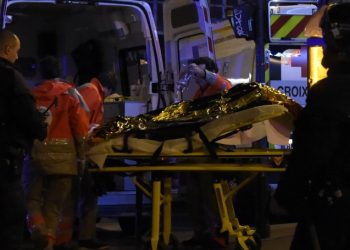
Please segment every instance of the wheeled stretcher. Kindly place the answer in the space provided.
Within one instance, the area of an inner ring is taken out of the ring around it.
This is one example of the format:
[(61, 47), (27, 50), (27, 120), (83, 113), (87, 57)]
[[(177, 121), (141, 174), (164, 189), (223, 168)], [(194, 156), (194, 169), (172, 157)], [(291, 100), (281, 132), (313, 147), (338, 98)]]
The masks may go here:
[[(103, 168), (90, 169), (90, 171), (121, 173), (151, 172), (153, 174), (151, 187), (134, 178), (134, 183), (145, 195), (150, 197), (152, 201), (152, 225), (149, 246), (152, 250), (162, 249), (170, 247), (176, 243), (172, 234), (171, 210), (172, 204), (172, 194), (171, 192), (172, 180), (170, 173), (185, 172), (201, 172), (205, 171), (216, 172), (243, 172), (250, 174), (235, 187), (231, 187), (226, 179), (213, 184), (221, 220), (221, 232), (227, 232), (235, 244), (241, 247), (236, 249), (258, 249), (255, 240), (255, 230), (249, 226), (245, 225), (240, 225), (239, 221), (235, 214), (233, 203), (233, 198), (242, 188), (250, 183), (259, 173), (266, 172), (274, 173), (283, 172), (285, 168), (276, 167), (272, 164), (268, 164), (256, 163), (252, 164), (228, 163), (213, 163), (212, 161), (199, 163), (186, 163), (186, 159), (210, 159), (210, 155), (204, 151), (182, 154), (163, 154), (159, 156), (162, 158), (182, 159), (180, 164), (172, 163), (151, 163), (146, 165), (120, 166), (110, 166)], [(219, 151), (216, 152), (218, 158), (259, 158), (282, 157), (289, 153), (285, 150), (244, 149), (239, 149), (231, 152)], [(150, 155), (142, 153), (114, 153), (108, 155), (108, 158), (125, 159), (136, 159), (151, 160)], [(163, 224), (161, 227), (161, 220)], [(160, 233), (162, 227), (162, 232)]]
[[(249, 241), (254, 245), (254, 229), (239, 224), (232, 203), (232, 198), (242, 187), (246, 185), (260, 172), (283, 172), (284, 168), (275, 168), (269, 164), (253, 164), (223, 163), (219, 158), (264, 158), (285, 156), (285, 151), (279, 150), (249, 149), (229, 151), (220, 150), (219, 145), (237, 145), (253, 143), (265, 138), (272, 144), (288, 145), (290, 134), (295, 117), (300, 109), (300, 105), (273, 88), (253, 82), (246, 84), (238, 84), (225, 93), (190, 101), (173, 104), (162, 109), (134, 117), (117, 117), (94, 131), (92, 138), (93, 144), (88, 153), (89, 160), (95, 163), (99, 168), (90, 171), (115, 172), (152, 172), (153, 176), (151, 188), (147, 188), (139, 182), (134, 182), (145, 194), (152, 197), (152, 228), (150, 246), (151, 250), (156, 250), (159, 245), (160, 217), (160, 207), (163, 206), (163, 230), (161, 246), (171, 246), (171, 177), (158, 174), (162, 173), (211, 171), (215, 172), (248, 172), (249, 176), (236, 187), (231, 189), (225, 181), (214, 183), (214, 187), (222, 222), (221, 232), (228, 232), (230, 236), (236, 240), (241, 249), (249, 249)], [(149, 164), (130, 166), (114, 166), (104, 167), (107, 158), (130, 159), (142, 159)], [(170, 163), (161, 159), (175, 158), (175, 163)], [(194, 161), (201, 157), (201, 161)]]

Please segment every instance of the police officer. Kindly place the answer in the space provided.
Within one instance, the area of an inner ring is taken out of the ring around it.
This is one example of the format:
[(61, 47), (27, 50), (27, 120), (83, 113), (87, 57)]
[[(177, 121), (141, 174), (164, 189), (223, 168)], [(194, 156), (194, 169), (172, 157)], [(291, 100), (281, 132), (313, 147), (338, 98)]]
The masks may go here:
[(0, 99), (0, 199), (0, 240), (2, 249), (20, 249), (24, 225), (24, 203), (20, 179), (22, 161), (25, 154), (30, 152), (34, 139), (43, 140), (46, 136), (46, 126), (42, 117), (35, 107), (35, 102), (29, 90), (25, 85), (25, 80), (13, 65), (17, 59), (20, 48), (20, 40), (15, 34), (8, 30), (0, 30), (0, 80), (1, 84)]
[(324, 57), (322, 63), (328, 69), (328, 76), (317, 83), (309, 91), (306, 107), (301, 112), (296, 122), (293, 137), (293, 148), (287, 171), (279, 183), (275, 196), (280, 205), (285, 208), (297, 218), (298, 223), (292, 244), (290, 249), (307, 250), (305, 249), (340, 250), (349, 249), (348, 242), (350, 238), (348, 227), (350, 223), (350, 160), (349, 156), (350, 148), (350, 41), (350, 2), (341, 2), (328, 5), (321, 20), (321, 27), (325, 44), (324, 49)]

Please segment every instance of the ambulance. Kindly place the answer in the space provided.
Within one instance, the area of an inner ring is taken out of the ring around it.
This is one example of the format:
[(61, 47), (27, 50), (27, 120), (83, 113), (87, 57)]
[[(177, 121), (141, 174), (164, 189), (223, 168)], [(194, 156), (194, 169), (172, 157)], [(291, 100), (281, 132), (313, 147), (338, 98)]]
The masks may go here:
[[(164, 49), (161, 48), (159, 37), (150, 6), (145, 1), (119, 0), (100, 1), (96, 0), (0, 0), (1, 8), (1, 22), (2, 28), (7, 28), (18, 34), (22, 42), (20, 58), (17, 62), (29, 84), (33, 86), (40, 81), (40, 76), (37, 66), (41, 58), (48, 55), (56, 56), (60, 61), (62, 66), (62, 78), (73, 81), (77, 73), (77, 69), (71, 52), (82, 43), (91, 40), (98, 42), (100, 48), (93, 57), (98, 57), (102, 63), (102, 70), (115, 72), (119, 79), (116, 92), (122, 96), (126, 97), (118, 109), (112, 109), (113, 112), (125, 115), (135, 115), (165, 106), (176, 101), (176, 86), (181, 65), (198, 56), (208, 56), (216, 60), (223, 75), (230, 78), (246, 78), (253, 73), (254, 45), (242, 39), (234, 39), (233, 33), (228, 22), (212, 25), (207, 1), (179, 0), (168, 0), (163, 2), (164, 32)], [(190, 98), (194, 90), (188, 89), (185, 94), (185, 98)], [(109, 105), (106, 105), (106, 113), (110, 113)], [(249, 58), (249, 62), (243, 62), (245, 58)]]
[[(38, 64), (41, 58), (50, 55), (58, 58), (62, 67), (62, 78), (73, 82), (78, 70), (71, 54), (79, 45), (88, 41), (97, 41), (100, 49), (95, 51), (91, 56), (102, 62), (102, 70), (114, 72), (118, 77), (118, 84), (115, 91), (124, 98), (117, 97), (104, 103), (106, 120), (115, 115), (133, 116), (168, 105), (178, 100), (176, 93), (180, 67), (194, 58), (201, 56), (208, 56), (216, 60), (221, 74), (233, 81), (254, 80), (255, 48), (253, 42), (248, 42), (243, 39), (236, 39), (228, 21), (212, 24), (208, 5), (206, 0), (167, 0), (163, 2), (164, 32), (164, 47), (161, 47), (162, 41), (159, 36), (150, 5), (143, 1), (121, 0), (0, 0), (1, 10), (1, 16), (0, 21), (2, 28), (10, 29), (18, 35), (21, 40), (20, 58), (17, 63), (29, 85), (34, 86), (39, 83), (41, 79), (38, 70)], [(134, 204), (134, 195), (125, 192), (121, 193), (115, 192), (99, 200), (99, 205), (125, 205)], [(126, 178), (122, 178), (115, 181), (117, 190), (130, 191), (134, 193), (134, 185)], [(191, 86), (183, 92), (184, 99), (190, 99), (195, 89), (195, 85)]]
[(310, 51), (307, 38), (305, 35), (305, 27), (311, 17), (318, 9), (318, 0), (303, 0), (299, 1), (287, 0), (270, 0), (268, 6), (269, 48), (269, 84), (273, 87), (284, 93), (299, 103), (300, 105), (305, 106), (307, 93), (309, 87), (310, 73), (310, 63), (315, 63), (315, 60), (311, 60)]

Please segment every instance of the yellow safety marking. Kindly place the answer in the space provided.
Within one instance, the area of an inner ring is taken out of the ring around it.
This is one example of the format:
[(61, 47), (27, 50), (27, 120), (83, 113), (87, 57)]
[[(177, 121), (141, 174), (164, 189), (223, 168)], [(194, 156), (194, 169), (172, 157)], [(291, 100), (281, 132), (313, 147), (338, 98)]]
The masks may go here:
[[(303, 20), (305, 16), (292, 16), (275, 34), (274, 33), (272, 37), (276, 38), (285, 37), (297, 26), (299, 22)], [(281, 16), (279, 15), (273, 15), (271, 16), (272, 24)], [(303, 37), (303, 32), (301, 32), (301, 34), (297, 37)]]

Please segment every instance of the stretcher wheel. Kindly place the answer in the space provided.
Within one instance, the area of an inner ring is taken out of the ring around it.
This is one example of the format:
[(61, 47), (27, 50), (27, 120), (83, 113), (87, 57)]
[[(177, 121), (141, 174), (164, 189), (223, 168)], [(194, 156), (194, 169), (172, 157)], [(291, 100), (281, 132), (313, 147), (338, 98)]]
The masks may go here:
[[(253, 236), (254, 240), (250, 239), (247, 239), (245, 242), (245, 243), (249, 250), (260, 250), (261, 248), (261, 237), (256, 233), (254, 233)], [(243, 247), (239, 244), (238, 239), (237, 239), (234, 246), (233, 250), (243, 250)]]
[[(163, 235), (161, 234), (159, 238), (158, 244), (157, 246), (157, 250), (177, 250), (179, 246), (179, 242), (176, 237), (172, 234), (171, 233), (170, 238), (169, 245), (165, 245), (163, 239)], [(151, 241), (149, 240), (147, 240), (144, 245), (144, 250), (152, 250), (151, 243)]]
[[(136, 230), (135, 223), (136, 217), (133, 215), (129, 216), (124, 216), (118, 217), (118, 221), (121, 229), (126, 235), (135, 235)], [(140, 228), (138, 228), (138, 233), (140, 234), (144, 234), (149, 229), (150, 225), (150, 218), (147, 216), (143, 216), (141, 219), (142, 223), (140, 223)]]

